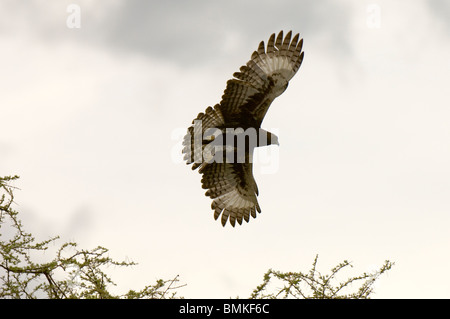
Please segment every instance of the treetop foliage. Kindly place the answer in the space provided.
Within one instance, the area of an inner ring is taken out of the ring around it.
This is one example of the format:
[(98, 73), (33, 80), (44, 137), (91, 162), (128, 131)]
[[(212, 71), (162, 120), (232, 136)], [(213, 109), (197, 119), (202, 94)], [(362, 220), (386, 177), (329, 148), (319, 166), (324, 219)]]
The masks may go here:
[[(348, 278), (342, 281), (338, 282), (337, 276), (344, 268), (353, 267), (349, 261), (345, 260), (332, 268), (329, 274), (324, 275), (317, 270), (318, 255), (317, 254), (311, 268), (308, 273), (298, 272), (281, 272), (270, 269), (264, 274), (263, 283), (255, 288), (250, 297), (253, 299), (277, 299), (281, 298), (314, 299), (369, 299), (373, 291), (376, 280), (383, 274), (392, 268), (394, 264), (388, 260), (377, 270), (371, 273), (364, 273), (360, 275)], [(274, 292), (270, 287), (276, 281), (278, 285), (283, 284), (283, 288), (277, 288)], [(355, 290), (353, 284), (359, 284), (359, 287)], [(352, 288), (354, 292), (345, 292)]]
[[(48, 250), (50, 244), (58, 244), (58, 236), (39, 242), (29, 233), (25, 231), (16, 211), (12, 207), (14, 200), (13, 192), (15, 188), (9, 184), (19, 176), (0, 177), (0, 298), (21, 298), (32, 299), (39, 298), (62, 299), (72, 298), (85, 299), (98, 298), (102, 299), (113, 298), (134, 299), (149, 298), (156, 299), (175, 298), (177, 289), (183, 286), (178, 284), (179, 280), (177, 276), (170, 280), (157, 280), (155, 284), (145, 286), (142, 290), (131, 290), (122, 295), (115, 295), (110, 292), (110, 287), (116, 284), (105, 271), (109, 266), (129, 267), (137, 264), (133, 262), (116, 261), (108, 256), (108, 249), (100, 246), (90, 250), (79, 249), (76, 243), (72, 242), (63, 243), (57, 250), (56, 255), (53, 260), (43, 263), (35, 263), (31, 257), (32, 252)], [(5, 238), (3, 229), (13, 230), (13, 234), (9, 234), (9, 238)]]
[[(106, 272), (107, 267), (129, 267), (137, 264), (133, 262), (117, 261), (108, 256), (108, 249), (100, 246), (90, 250), (82, 249), (74, 242), (59, 243), (60, 238), (56, 236), (43, 241), (36, 241), (32, 234), (25, 231), (17, 212), (13, 208), (15, 187), (10, 184), (19, 178), (17, 176), (0, 177), (0, 298), (31, 299), (42, 298), (57, 299), (114, 299), (138, 299), (149, 298), (154, 299), (179, 298), (175, 293), (186, 284), (179, 284), (178, 275), (168, 280), (160, 279), (140, 290), (130, 290), (123, 294), (113, 294), (110, 288), (116, 284)], [(251, 294), (250, 299), (307, 298), (340, 298), (363, 299), (370, 298), (376, 281), (380, 276), (390, 270), (394, 264), (388, 260), (376, 271), (338, 281), (338, 274), (345, 268), (352, 267), (351, 263), (346, 260), (332, 268), (329, 274), (324, 275), (317, 270), (318, 255), (316, 257), (309, 272), (281, 272), (270, 269), (264, 275), (262, 284), (256, 287)], [(34, 254), (48, 250), (49, 246), (57, 247), (54, 259), (46, 262), (35, 262)]]

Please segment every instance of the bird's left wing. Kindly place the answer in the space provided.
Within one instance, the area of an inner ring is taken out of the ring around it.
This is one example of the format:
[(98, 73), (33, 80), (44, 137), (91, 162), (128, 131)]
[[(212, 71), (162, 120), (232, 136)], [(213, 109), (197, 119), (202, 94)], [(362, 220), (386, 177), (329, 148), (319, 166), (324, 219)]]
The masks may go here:
[(252, 163), (221, 163), (213, 162), (202, 166), (198, 172), (203, 174), (202, 179), (202, 187), (209, 190), (205, 194), (214, 200), (211, 206), (214, 211), (214, 218), (217, 220), (221, 214), (221, 222), (224, 227), (228, 219), (233, 228), (237, 220), (240, 225), (244, 219), (247, 223), (252, 215), (256, 219), (256, 212), (261, 212), (257, 199), (258, 189), (252, 173)]

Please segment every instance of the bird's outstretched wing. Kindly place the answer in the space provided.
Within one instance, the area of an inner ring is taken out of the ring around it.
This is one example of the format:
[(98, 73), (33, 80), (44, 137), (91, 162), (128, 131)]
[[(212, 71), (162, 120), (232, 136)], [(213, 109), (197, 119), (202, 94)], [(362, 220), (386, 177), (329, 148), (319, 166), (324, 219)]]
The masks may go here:
[(201, 166), (206, 164), (204, 160), (204, 151), (206, 144), (203, 138), (208, 134), (208, 130), (212, 130), (215, 128), (222, 128), (226, 125), (225, 120), (217, 104), (214, 108), (210, 106), (203, 112), (199, 113), (197, 117), (192, 122), (193, 125), (188, 128), (188, 132), (185, 136), (183, 142), (183, 148), (182, 152), (184, 155), (184, 160), (189, 164), (193, 163), (192, 169), (194, 170)]
[[(211, 206), (214, 211), (214, 218), (217, 220), (221, 214), (221, 222), (224, 227), (228, 220), (234, 228), (236, 221), (241, 224), (244, 219), (247, 223), (252, 215), (256, 219), (256, 212), (261, 212), (257, 199), (258, 191), (257, 186), (252, 173), (252, 165), (251, 161), (246, 161), (242, 163), (233, 162), (229, 163), (223, 157), (221, 163), (214, 161), (210, 161), (206, 158), (209, 154), (205, 150), (208, 144), (202, 139), (208, 128), (222, 127), (226, 125), (220, 109), (217, 104), (214, 108), (208, 107), (204, 113), (200, 113), (189, 128), (183, 142), (183, 148), (184, 158), (188, 164), (193, 164), (192, 170), (199, 168), (199, 173), (203, 174), (202, 179), (202, 187), (209, 190), (204, 194), (214, 199)], [(224, 152), (224, 157), (230, 152)]]
[(225, 226), (228, 219), (234, 228), (236, 221), (241, 224), (244, 219), (247, 223), (252, 215), (256, 219), (256, 212), (262, 212), (257, 201), (258, 189), (252, 173), (252, 163), (212, 163), (202, 167), (199, 172), (203, 174), (202, 181), (202, 187), (209, 190), (205, 194), (211, 197), (213, 201), (211, 206), (214, 211), (214, 218), (217, 220), (221, 214), (221, 224)]
[(289, 81), (296, 73), (300, 67), (304, 56), (302, 49), (303, 39), (299, 39), (299, 33), (292, 38), (292, 31), (289, 31), (283, 39), (283, 31), (280, 31), (276, 37), (273, 33), (269, 39), (266, 48), (264, 41), (260, 42), (258, 49), (254, 51), (246, 65), (242, 66), (239, 71), (233, 74), (234, 78), (229, 80), (220, 103), (220, 109), (224, 117), (227, 122), (246, 124), (248, 121), (248, 126), (255, 125), (259, 127), (272, 101), (286, 89)]
[(297, 33), (292, 39), (292, 31), (288, 32), (284, 38), (282, 30), (276, 37), (273, 33), (268, 40), (267, 48), (262, 41), (257, 50), (253, 53), (249, 62), (240, 68), (240, 71), (233, 74), (234, 78), (228, 81), (221, 102), (213, 107), (209, 107), (194, 119), (183, 142), (184, 159), (202, 174), (202, 187), (209, 190), (205, 194), (213, 199), (212, 206), (216, 220), (221, 215), (221, 220), (223, 227), (229, 219), (231, 226), (235, 226), (236, 220), (240, 225), (244, 219), (247, 223), (251, 216), (255, 218), (257, 212), (261, 212), (257, 199), (258, 191), (257, 185), (253, 177), (251, 160), (242, 163), (209, 161), (205, 159), (204, 152), (214, 138), (205, 141), (205, 135), (209, 137), (208, 130), (217, 128), (222, 131), (226, 128), (260, 128), (261, 123), (272, 101), (286, 89), (289, 81), (295, 74), (303, 61), (302, 42)]

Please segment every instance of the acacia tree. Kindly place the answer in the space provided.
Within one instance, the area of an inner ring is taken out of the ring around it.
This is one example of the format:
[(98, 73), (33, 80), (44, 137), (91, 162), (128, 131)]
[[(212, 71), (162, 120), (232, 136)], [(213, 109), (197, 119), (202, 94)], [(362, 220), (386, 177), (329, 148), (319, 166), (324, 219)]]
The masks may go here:
[(317, 269), (318, 256), (317, 254), (310, 270), (306, 273), (298, 272), (281, 272), (270, 269), (264, 274), (263, 283), (255, 288), (250, 298), (255, 299), (278, 299), (282, 298), (311, 299), (369, 299), (374, 291), (374, 285), (377, 279), (383, 274), (390, 270), (394, 264), (388, 260), (376, 271), (369, 273), (364, 273), (360, 275), (348, 278), (338, 282), (338, 274), (345, 268), (352, 267), (352, 264), (346, 260), (331, 269), (330, 273), (323, 275)]
[[(31, 253), (48, 250), (50, 244), (58, 244), (59, 237), (53, 237), (47, 240), (38, 242), (31, 234), (25, 231), (16, 211), (12, 207), (14, 196), (13, 192), (15, 188), (9, 184), (19, 176), (0, 177), (0, 298), (25, 298), (29, 299), (38, 298), (63, 299), (70, 298), (125, 298), (129, 299), (146, 298), (164, 299), (165, 298), (176, 298), (176, 290), (184, 285), (179, 284), (178, 275), (169, 280), (158, 280), (153, 284), (146, 286), (141, 290), (131, 290), (121, 295), (116, 295), (110, 292), (110, 287), (116, 284), (104, 270), (110, 266), (130, 267), (136, 264), (134, 262), (116, 261), (108, 257), (108, 249), (99, 246), (91, 250), (79, 249), (76, 243), (71, 242), (63, 243), (56, 252), (56, 256), (49, 262), (37, 263), (32, 260)], [(8, 232), (4, 231), (7, 227)]]
[[(53, 259), (43, 263), (35, 262), (31, 254), (48, 250), (50, 244), (57, 245), (59, 240), (58, 236), (39, 242), (31, 234), (26, 232), (18, 216), (18, 212), (13, 209), (15, 187), (10, 183), (18, 179), (18, 176), (0, 177), (0, 298), (25, 298), (29, 299), (40, 298), (60, 299), (75, 298), (105, 298), (139, 299), (146, 298), (156, 299), (177, 298), (176, 292), (186, 284), (180, 284), (178, 275), (171, 279), (167, 280), (160, 279), (140, 290), (131, 290), (121, 295), (113, 294), (110, 288), (116, 284), (104, 270), (110, 266), (127, 267), (137, 264), (133, 262), (115, 261), (108, 256), (108, 249), (100, 246), (90, 250), (79, 249), (76, 243), (68, 242), (61, 244), (57, 250)], [(393, 266), (392, 262), (386, 261), (379, 270), (372, 273), (366, 273), (335, 283), (337, 279), (337, 274), (345, 268), (353, 266), (346, 260), (332, 269), (330, 274), (323, 275), (316, 269), (318, 258), (317, 255), (311, 269), (308, 273), (296, 272), (282, 272), (269, 269), (263, 279), (263, 283), (255, 288), (249, 298), (355, 298), (360, 299), (369, 298), (372, 293), (375, 281)], [(354, 292), (345, 292), (356, 283), (360, 283), (359, 287)], [(280, 284), (284, 284), (282, 288), (272, 288)]]

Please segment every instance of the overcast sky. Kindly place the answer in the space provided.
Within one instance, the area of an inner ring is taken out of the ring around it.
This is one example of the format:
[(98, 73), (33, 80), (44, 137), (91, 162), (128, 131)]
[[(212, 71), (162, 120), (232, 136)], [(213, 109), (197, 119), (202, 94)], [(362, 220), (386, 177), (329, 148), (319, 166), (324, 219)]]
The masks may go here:
[[(132, 269), (113, 269), (119, 291), (142, 288), (158, 278), (173, 278), (177, 273), (186, 285), (178, 294), (194, 298), (248, 297), (269, 268), (285, 271), (307, 271), (318, 253), (320, 270), (325, 272), (346, 258), (355, 264), (349, 276), (376, 269), (388, 258), (397, 265), (377, 283), (375, 298), (449, 298), (450, 227), (450, 5), (444, 1), (374, 1), (287, 1), (7, 1), (0, 1), (0, 176), (19, 174), (15, 202), (27, 229), (42, 240), (54, 235), (78, 242), (82, 248), (109, 247), (112, 258), (133, 260), (140, 264)], [(253, 171), (259, 188), (262, 213), (243, 226), (225, 227), (213, 219), (210, 199), (204, 196), (199, 174), (182, 162), (179, 140), (198, 113), (219, 102), (227, 80), (245, 63), (261, 41), (281, 30), (299, 32), (304, 39), (305, 60), (284, 94), (274, 101), (262, 125), (279, 136), (281, 147), (272, 146), (260, 151)], [(80, 28), (74, 27), (70, 4), (77, 4), (80, 10)]]

